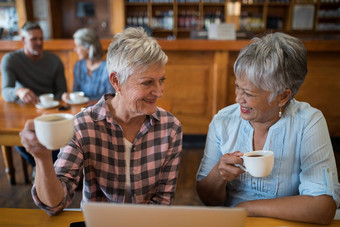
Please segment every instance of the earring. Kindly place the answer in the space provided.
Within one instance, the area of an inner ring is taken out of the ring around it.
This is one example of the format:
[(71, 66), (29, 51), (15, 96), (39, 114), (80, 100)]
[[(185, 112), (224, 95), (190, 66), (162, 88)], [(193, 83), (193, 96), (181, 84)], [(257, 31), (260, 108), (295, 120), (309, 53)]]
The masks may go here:
[(282, 116), (282, 108), (280, 106), (279, 114), (279, 118), (283, 117)]

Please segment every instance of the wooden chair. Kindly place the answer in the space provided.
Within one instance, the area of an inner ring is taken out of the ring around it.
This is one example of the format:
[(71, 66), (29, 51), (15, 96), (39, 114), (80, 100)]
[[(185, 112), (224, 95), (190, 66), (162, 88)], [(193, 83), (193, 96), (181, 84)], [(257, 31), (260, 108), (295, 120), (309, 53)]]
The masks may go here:
[(29, 180), (28, 171), (28, 167), (27, 162), (21, 155), (21, 160), (22, 166), (24, 177), (25, 184), (34, 183)]

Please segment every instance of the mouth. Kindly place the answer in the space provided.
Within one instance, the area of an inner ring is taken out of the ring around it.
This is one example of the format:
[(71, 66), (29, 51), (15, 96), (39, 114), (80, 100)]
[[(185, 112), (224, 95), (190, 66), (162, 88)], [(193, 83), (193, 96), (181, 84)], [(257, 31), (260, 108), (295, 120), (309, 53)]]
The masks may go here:
[(253, 109), (254, 108), (240, 106), (240, 109), (242, 113), (248, 113), (252, 111)]
[(157, 99), (143, 99), (143, 101), (149, 104), (156, 104)]

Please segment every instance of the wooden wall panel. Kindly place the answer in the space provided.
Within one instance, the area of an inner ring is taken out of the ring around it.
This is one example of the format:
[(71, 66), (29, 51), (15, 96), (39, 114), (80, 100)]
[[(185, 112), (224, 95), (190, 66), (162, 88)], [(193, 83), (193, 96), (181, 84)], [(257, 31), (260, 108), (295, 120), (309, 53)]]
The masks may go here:
[[(71, 38), (76, 30), (82, 28), (90, 28), (94, 29), (101, 38), (109, 37), (111, 36), (110, 25), (110, 11), (111, 13), (110, 7), (108, 0), (88, 0), (84, 1), (74, 0), (60, 0), (61, 21), (59, 22), (61, 25), (61, 37), (66, 38)], [(95, 5), (95, 17), (89, 17), (79, 18), (76, 13), (77, 7), (77, 2), (93, 2)]]
[(308, 60), (308, 73), (304, 82), (296, 96), (296, 99), (310, 103), (314, 107), (322, 111), (326, 119), (331, 136), (336, 137), (340, 137), (340, 100), (339, 102), (340, 94), (340, 54), (335, 52), (316, 53), (312, 52), (307, 54)]
[[(166, 76), (167, 80), (165, 82), (163, 99), (171, 103), (171, 111), (182, 123), (184, 133), (189, 134), (205, 134), (208, 128), (207, 127), (211, 119), (213, 102), (212, 98), (214, 89), (213, 78), (213, 52), (209, 53), (205, 52), (172, 52), (167, 52), (169, 60), (166, 66)], [(193, 122), (188, 123), (188, 119)]]

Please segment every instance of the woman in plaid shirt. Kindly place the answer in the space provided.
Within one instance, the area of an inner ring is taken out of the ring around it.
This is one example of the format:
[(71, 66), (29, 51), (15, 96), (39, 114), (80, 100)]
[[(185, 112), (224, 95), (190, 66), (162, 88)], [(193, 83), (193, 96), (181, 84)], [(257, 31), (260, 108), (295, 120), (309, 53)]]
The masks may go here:
[(53, 166), (50, 152), (38, 142), (35, 136), (33, 122), (29, 121), (21, 133), (22, 143), (35, 159), (36, 163), (36, 177), (32, 192), (34, 202), (41, 208), (51, 215), (57, 214), (70, 204), (76, 188), (80, 180), (82, 169), (84, 174), (83, 185), (83, 197), (82, 202), (95, 201), (122, 203), (151, 204), (173, 204), (182, 147), (182, 129), (179, 120), (163, 109), (156, 106), (156, 101), (163, 95), (163, 83), (165, 79), (165, 65), (167, 61), (167, 57), (155, 39), (149, 37), (142, 28), (129, 28), (116, 35), (114, 40), (109, 47), (107, 55), (107, 65), (110, 81), (117, 94), (106, 94), (94, 105), (87, 108), (75, 116), (75, 134), (72, 140), (61, 150), (57, 160)]

